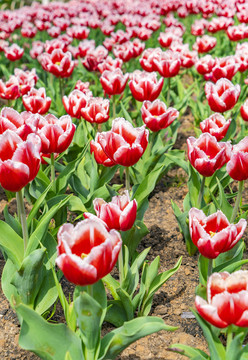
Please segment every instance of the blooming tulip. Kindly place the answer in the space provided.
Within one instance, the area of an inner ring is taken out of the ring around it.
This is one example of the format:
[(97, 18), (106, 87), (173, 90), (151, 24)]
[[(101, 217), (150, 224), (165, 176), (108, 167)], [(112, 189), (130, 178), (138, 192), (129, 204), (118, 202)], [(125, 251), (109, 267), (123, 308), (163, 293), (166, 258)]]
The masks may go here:
[(42, 88), (38, 89), (32, 88), (28, 93), (22, 97), (23, 103), (24, 106), (26, 110), (31, 112), (34, 113), (45, 114), (49, 110), (51, 103), (51, 98), (46, 96), (45, 88)]
[(108, 231), (104, 225), (99, 221), (88, 219), (80, 222), (74, 227), (72, 224), (65, 224), (59, 229), (58, 236), (58, 245), (57, 249), (58, 255), (56, 262), (68, 280), (77, 285), (84, 286), (93, 284), (108, 274), (113, 268), (117, 260), (122, 244), (120, 234), (115, 230)]
[(229, 80), (232, 80), (233, 76), (236, 74), (239, 69), (240, 65), (236, 62), (235, 57), (231, 56), (229, 56), (225, 58), (216, 58), (214, 67), (212, 68), (213, 78), (214, 82), (215, 82), (221, 78), (225, 78)]
[(204, 53), (209, 51), (213, 49), (216, 45), (217, 41), (215, 37), (207, 36), (209, 35), (205, 35), (202, 37), (198, 37), (196, 38), (196, 42), (197, 43), (193, 44), (193, 50), (195, 50), (199, 53)]
[(124, 90), (128, 80), (129, 76), (129, 74), (123, 74), (120, 68), (116, 68), (118, 69), (107, 71), (109, 70), (105, 70), (102, 74), (100, 78), (100, 81), (102, 86), (105, 93), (109, 95), (114, 95), (121, 94)]
[(154, 48), (156, 49), (151, 48), (147, 48), (143, 53), (140, 59), (139, 60), (141, 66), (145, 71), (150, 72), (156, 71), (157, 68), (155, 64), (154, 63), (155, 58), (156, 60), (157, 58), (158, 62), (162, 54), (162, 50), (159, 48)]
[(157, 98), (156, 100), (152, 102), (148, 101), (144, 101), (144, 102), (141, 109), (142, 118), (144, 122), (149, 129), (153, 131), (158, 131), (166, 128), (178, 117), (179, 113), (176, 109), (172, 108), (171, 107), (167, 109), (166, 104), (161, 101)]
[(98, 65), (98, 70), (99, 70), (101, 74), (106, 70), (113, 71), (118, 68), (120, 68), (121, 69), (123, 62), (121, 59), (117, 58), (118, 59), (113, 59), (112, 57), (108, 56), (102, 63)]
[(57, 77), (69, 77), (72, 73), (74, 69), (75, 64), (71, 57), (71, 53), (69, 52), (64, 53), (61, 49), (54, 49), (51, 54), (47, 53), (44, 53), (39, 56), (39, 60), (44, 70), (50, 72)]
[(99, 133), (98, 137), (98, 141), (107, 157), (115, 163), (124, 166), (131, 166), (135, 164), (140, 158), (143, 154), (148, 144), (148, 138), (149, 132), (145, 129), (145, 125), (139, 128), (135, 128), (127, 121), (123, 118), (118, 118), (112, 121), (112, 127), (111, 131)]
[(193, 242), (197, 247), (200, 253), (207, 258), (211, 259), (215, 259), (218, 255), (227, 251), (233, 248), (242, 237), (246, 228), (247, 224), (246, 220), (242, 219), (236, 224), (230, 224), (228, 220), (224, 214), (219, 210), (215, 213), (207, 217), (202, 211), (195, 208), (192, 208), (189, 212), (189, 226), (191, 238)]
[(98, 124), (106, 122), (109, 118), (109, 100), (98, 97), (100, 98), (96, 98), (90, 97), (92, 98), (89, 98), (84, 108), (81, 109), (81, 116), (87, 121), (91, 123), (96, 123)]
[(0, 78), (0, 98), (8, 100), (14, 100), (20, 97), (21, 95), (20, 89), (19, 86), (19, 82), (16, 76), (11, 76), (7, 82), (5, 84)]
[(248, 121), (248, 99), (245, 99), (247, 100), (243, 103), (245, 104), (242, 104), (240, 109), (240, 113), (244, 121)]
[(25, 123), (33, 128), (35, 133), (40, 137), (41, 141), (41, 152), (45, 154), (56, 153), (61, 153), (65, 151), (69, 146), (73, 138), (75, 130), (75, 125), (73, 124), (69, 115), (65, 115), (58, 119), (53, 114), (48, 114), (44, 117), (38, 114), (33, 114), (27, 113), (23, 115), (25, 118)]
[(9, 47), (4, 47), (4, 53), (7, 59), (11, 61), (15, 61), (21, 59), (24, 53), (24, 49), (20, 48), (17, 44), (13, 44)]
[(14, 73), (17, 79), (18, 79), (21, 95), (24, 95), (32, 89), (36, 84), (38, 80), (38, 77), (36, 73), (36, 69), (34, 68), (30, 71), (26, 71), (16, 68), (15, 67)]
[(248, 327), (247, 310), (248, 312), (248, 271), (239, 270), (231, 274), (227, 272), (212, 274), (208, 280), (207, 285), (207, 301), (196, 295), (195, 303), (196, 309), (203, 318), (211, 324), (219, 328), (224, 328), (230, 325), (233, 325), (241, 327)]
[(233, 146), (230, 158), (227, 164), (226, 170), (232, 179), (240, 181), (248, 179), (248, 136), (244, 137), (239, 143)]
[(212, 111), (221, 113), (229, 110), (233, 108), (237, 101), (239, 97), (240, 93), (240, 85), (234, 85), (227, 79), (223, 78), (218, 80), (215, 84), (208, 82), (205, 85), (205, 93), (210, 107)]
[(129, 86), (133, 96), (135, 99), (142, 102), (146, 100), (154, 101), (159, 95), (161, 93), (163, 85), (163, 78), (161, 78), (158, 82), (157, 79), (157, 75), (155, 72), (149, 73), (143, 72), (139, 70), (135, 70), (130, 76), (131, 80), (129, 83)]
[(167, 51), (162, 53), (159, 59), (154, 58), (154, 64), (156, 69), (162, 77), (168, 78), (176, 76), (179, 72), (180, 70), (181, 62), (178, 54), (169, 50)]
[(198, 59), (199, 60), (195, 63), (195, 67), (198, 73), (202, 75), (203, 75), (207, 74), (211, 72), (213, 67), (214, 67), (215, 61), (212, 57), (211, 55), (207, 55), (203, 57)]
[(131, 229), (135, 221), (137, 212), (137, 204), (136, 200), (130, 201), (128, 191), (125, 191), (124, 195), (119, 195), (112, 198), (111, 202), (107, 203), (102, 198), (97, 198), (93, 200), (94, 209), (97, 215), (97, 216), (93, 215), (89, 213), (84, 213), (84, 217), (93, 219), (97, 217), (103, 221), (107, 225), (108, 229), (112, 229), (124, 231)]
[(81, 109), (85, 107), (87, 103), (87, 96), (81, 91), (76, 89), (71, 92), (67, 98), (67, 96), (63, 96), (62, 101), (65, 109), (68, 114), (72, 117), (74, 117), (80, 119), (82, 115), (81, 114)]
[(220, 114), (219, 113), (215, 113), (200, 123), (200, 128), (203, 133), (207, 132), (208, 133), (209, 133), (217, 139), (217, 141), (218, 141), (222, 140), (225, 136), (227, 132), (231, 122), (231, 119), (230, 119), (226, 121), (224, 117)]
[(115, 165), (115, 162), (110, 159), (105, 153), (102, 148), (99, 142), (99, 137), (100, 133), (97, 133), (95, 140), (92, 140), (90, 143), (90, 150), (92, 154), (93, 152), (95, 160), (98, 164), (103, 165), (107, 167), (111, 167)]
[(202, 175), (206, 177), (212, 176), (216, 170), (220, 169), (229, 159), (231, 151), (231, 145), (228, 141), (227, 143), (222, 142), (218, 143), (215, 137), (207, 133), (202, 133), (198, 139), (193, 137), (189, 137), (187, 141), (188, 149), (188, 157), (190, 162), (195, 169)]
[(0, 141), (1, 145), (0, 150), (0, 183), (4, 189), (14, 192), (18, 192), (19, 191), (35, 178), (39, 170), (40, 164), (40, 140), (38, 136), (31, 134), (28, 136), (26, 141), (23, 141), (13, 130), (7, 130), (2, 134), (0, 136)]

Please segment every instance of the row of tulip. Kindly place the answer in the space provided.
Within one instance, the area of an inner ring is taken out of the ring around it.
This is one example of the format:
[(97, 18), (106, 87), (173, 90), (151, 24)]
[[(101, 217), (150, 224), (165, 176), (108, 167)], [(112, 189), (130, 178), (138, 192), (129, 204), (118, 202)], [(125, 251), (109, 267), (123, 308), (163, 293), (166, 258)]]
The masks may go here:
[[(122, 1), (98, 2), (92, 0), (31, 6), (0, 13), (0, 46), (3, 78), (0, 82), (0, 98), (7, 102), (0, 113), (0, 182), (9, 199), (17, 197), (17, 216), (13, 217), (5, 208), (5, 222), (1, 221), (0, 246), (6, 261), (2, 277), (3, 291), (18, 315), (21, 325), (19, 345), (45, 359), (112, 359), (133, 341), (158, 330), (175, 330), (158, 318), (149, 316), (154, 294), (179, 269), (181, 258), (172, 269), (159, 274), (159, 256), (149, 264), (146, 260), (149, 249), (137, 254), (137, 246), (148, 231), (143, 221), (149, 195), (162, 175), (175, 165), (181, 166), (189, 176), (188, 185), (189, 191), (184, 200), (184, 212), (173, 202), (172, 207), (185, 240), (188, 252), (192, 254), (199, 250), (199, 284), (195, 303), (198, 313), (193, 311), (203, 330), (212, 359), (246, 359), (248, 348), (242, 345), (247, 333), (247, 272), (239, 269), (248, 261), (243, 259), (244, 243), (241, 239), (246, 229), (246, 206), (240, 206), (244, 183), (247, 178), (247, 142), (245, 122), (248, 118), (247, 90), (243, 83), (248, 66), (247, 28), (245, 24), (247, 7), (245, 1), (155, 1), (126, 3)], [(188, 138), (188, 163), (184, 159), (184, 152), (173, 148), (182, 116), (189, 107), (195, 119), (195, 131), (199, 138)], [(67, 324), (50, 324), (48, 314), (59, 297)], [(209, 354), (177, 343), (172, 349), (193, 359), (209, 359)], [(63, 275), (76, 286), (68, 302), (59, 281)], [(101, 329), (104, 319), (117, 327), (101, 339)], [(233, 179), (239, 182), (238, 192), (227, 194)], [(26, 218), (23, 195), (33, 207)], [(185, 73), (193, 76), (195, 83), (187, 84)], [(223, 330), (228, 343), (224, 346), (219, 338)], [(237, 131), (236, 119), (240, 113), (241, 129)], [(235, 52), (232, 41), (241, 41)], [(121, 176), (118, 185), (113, 180), (115, 175)], [(228, 200), (236, 197), (234, 209)], [(105, 286), (110, 291), (111, 299), (107, 299)], [(118, 259), (118, 275), (114, 270)], [(202, 14), (203, 19), (198, 19), (195, 14)], [(122, 191), (124, 176), (126, 191)], [(207, 31), (217, 36), (204, 35)], [(228, 121), (222, 114), (227, 112)], [(168, 48), (164, 51), (158, 45)]]

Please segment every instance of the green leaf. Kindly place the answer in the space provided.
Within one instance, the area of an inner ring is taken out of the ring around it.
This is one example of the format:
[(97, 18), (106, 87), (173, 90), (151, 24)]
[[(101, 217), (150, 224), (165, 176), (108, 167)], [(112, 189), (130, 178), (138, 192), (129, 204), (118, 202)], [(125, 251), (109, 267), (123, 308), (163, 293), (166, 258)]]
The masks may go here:
[(131, 298), (127, 292), (121, 288), (118, 288), (117, 291), (118, 297), (119, 295), (120, 300), (122, 303), (124, 310), (125, 308), (126, 315), (126, 319), (129, 320), (133, 319), (134, 315), (134, 310), (132, 304)]
[(187, 161), (183, 160), (185, 159), (180, 159), (179, 157), (174, 155), (172, 151), (169, 153), (165, 153), (165, 157), (166, 157), (172, 161), (174, 163), (179, 166), (188, 174), (189, 174), (189, 167)]
[(231, 343), (229, 347), (227, 347), (226, 354), (226, 360), (240, 359), (244, 349), (242, 348), (243, 334), (242, 333), (235, 335), (235, 336)]
[(188, 185), (190, 200), (192, 207), (198, 207), (198, 198), (199, 192), (201, 185), (201, 181), (200, 177), (198, 173), (189, 162), (189, 171), (190, 177), (189, 175)]
[(209, 356), (206, 353), (199, 349), (193, 348), (192, 348), (189, 346), (181, 344), (174, 344), (170, 346), (169, 350), (180, 354), (188, 357), (189, 358), (193, 360), (211, 360)]
[(28, 228), (29, 228), (33, 219), (36, 215), (39, 210), (40, 210), (41, 206), (45, 199), (47, 195), (47, 194), (51, 188), (52, 187), (52, 183), (50, 183), (46, 189), (40, 196), (36, 201), (33, 206), (27, 218), (27, 224)]
[(207, 282), (208, 273), (208, 269), (209, 259), (200, 254), (199, 255), (198, 261), (199, 277), (200, 283), (205, 286)]
[(12, 278), (16, 272), (17, 271), (16, 267), (10, 259), (7, 259), (7, 260), (3, 269), (1, 280), (1, 284), (2, 290), (4, 294), (10, 303), (10, 304), (14, 309), (13, 299), (19, 299), (19, 295), (15, 286), (10, 283), (10, 282)]
[(211, 359), (217, 360), (221, 360), (225, 359), (225, 349), (224, 347), (217, 336), (216, 336), (212, 330), (211, 325), (204, 320), (197, 312), (192, 309), (191, 310), (192, 312), (195, 316), (198, 322), (202, 329), (210, 350)]
[(127, 322), (122, 326), (112, 331), (103, 337), (101, 343), (101, 347), (99, 356), (98, 360), (114, 359), (118, 354), (132, 343), (136, 341), (141, 338), (161, 330), (173, 331), (178, 328), (166, 325), (162, 319), (152, 316), (154, 317), (142, 317), (131, 320)]
[(86, 358), (93, 359), (97, 358), (98, 351), (100, 346), (100, 339), (101, 321), (103, 310), (99, 303), (85, 291), (81, 292), (74, 302), (74, 307), (77, 318), (77, 323), (79, 327), (81, 332), (81, 336), (85, 347)]
[(6, 205), (4, 209), (4, 217), (7, 224), (21, 237), (22, 237), (22, 229), (21, 225), (16, 218), (9, 214), (8, 209), (8, 205)]
[(6, 223), (1, 220), (0, 221), (0, 246), (15, 265), (17, 269), (20, 268), (23, 258), (24, 254), (24, 250), (23, 239)]
[(133, 123), (133, 121), (129, 114), (125, 108), (122, 102), (122, 100), (120, 103), (124, 118), (130, 122), (131, 123)]
[(121, 232), (121, 235), (123, 243), (127, 246), (130, 253), (130, 254), (132, 258), (140, 242), (149, 232), (149, 231), (143, 221), (137, 220), (134, 225), (131, 229), (127, 231)]
[(60, 360), (65, 358), (65, 354), (69, 352), (73, 359), (80, 359), (84, 360), (84, 356), (82, 350), (82, 346), (80, 338), (74, 333), (64, 324), (51, 324), (47, 322), (39, 315), (36, 312), (25, 305), (21, 304), (16, 307), (17, 314), (23, 318), (19, 339), (19, 344), (23, 349), (31, 351), (44, 360)]
[(120, 283), (116, 280), (109, 274), (102, 279), (103, 281), (106, 285), (108, 289), (111, 293), (114, 299), (119, 299), (119, 297), (116, 291), (120, 286)]
[(39, 224), (36, 228), (34, 232), (32, 234), (29, 240), (28, 245), (26, 251), (26, 256), (30, 254), (32, 251), (36, 249), (38, 245), (41, 241), (46, 231), (50, 221), (52, 218), (58, 211), (61, 208), (67, 203), (71, 196), (72, 195), (68, 195), (64, 200), (57, 204), (52, 207), (40, 220)]
[(29, 256), (25, 257), (22, 264), (20, 269), (15, 273), (11, 281), (11, 282), (16, 288), (20, 296), (21, 300), (24, 304), (34, 306), (34, 302), (37, 295), (39, 291), (43, 278), (43, 263), (45, 255), (45, 249), (37, 249), (32, 252)]
[[(145, 296), (145, 301), (143, 302), (142, 307), (143, 311), (142, 311), (141, 315), (147, 316), (149, 313), (152, 305), (153, 297), (156, 291), (158, 291), (161, 286), (172, 276), (177, 272), (180, 267), (182, 261), (182, 257), (180, 257), (180, 258), (174, 267), (156, 276), (152, 282), (151, 283), (148, 289), (148, 293), (146, 297)], [(149, 277), (149, 271), (146, 276)]]
[(141, 184), (138, 185), (133, 194), (132, 198), (135, 198), (138, 204), (138, 209), (141, 207), (142, 203), (154, 189), (157, 181), (164, 167), (165, 166), (160, 166), (159, 168), (154, 170), (147, 175), (141, 183)]
[(116, 327), (120, 327), (121, 326), (127, 321), (127, 317), (126, 312), (123, 306), (123, 303), (119, 300), (109, 300), (108, 303), (109, 307), (108, 307), (106, 315), (105, 320)]

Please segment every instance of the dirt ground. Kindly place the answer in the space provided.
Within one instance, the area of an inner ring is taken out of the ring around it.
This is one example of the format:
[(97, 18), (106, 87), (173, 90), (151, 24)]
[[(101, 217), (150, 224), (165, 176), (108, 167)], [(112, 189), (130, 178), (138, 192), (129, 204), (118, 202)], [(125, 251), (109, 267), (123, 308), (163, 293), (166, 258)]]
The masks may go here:
[[(181, 209), (183, 200), (187, 193), (186, 174), (182, 169), (177, 168), (170, 171), (159, 183), (151, 195), (149, 207), (145, 215), (145, 223), (150, 232), (143, 240), (140, 245), (139, 250), (151, 246), (151, 250), (148, 256), (148, 260), (153, 260), (158, 254), (161, 259), (161, 272), (174, 266), (178, 259), (182, 255), (182, 264), (178, 272), (172, 277), (167, 282), (155, 295), (151, 315), (159, 316), (169, 325), (178, 326), (178, 330), (174, 332), (162, 331), (139, 340), (128, 348), (119, 356), (117, 360), (143, 360), (147, 359), (160, 360), (178, 360), (186, 358), (178, 354), (168, 351), (168, 347), (174, 343), (182, 343), (208, 351), (202, 332), (189, 309), (194, 306), (195, 288), (198, 284), (197, 254), (191, 258), (187, 253), (184, 241), (172, 211), (171, 204), (171, 199), (177, 203)], [(19, 324), (16, 316), (10, 307), (2, 292), (0, 292), (0, 348), (1, 360), (31, 360), (38, 359), (38, 357), (19, 348), (18, 344)], [(175, 147), (186, 150), (186, 138), (194, 133), (192, 122), (188, 115), (182, 119), (182, 125), (179, 130), (178, 139)], [(6, 201), (5, 195), (1, 193), (0, 211), (3, 211)], [(4, 265), (4, 260), (0, 257), (0, 273)], [(9, 205), (15, 211), (15, 200)]]

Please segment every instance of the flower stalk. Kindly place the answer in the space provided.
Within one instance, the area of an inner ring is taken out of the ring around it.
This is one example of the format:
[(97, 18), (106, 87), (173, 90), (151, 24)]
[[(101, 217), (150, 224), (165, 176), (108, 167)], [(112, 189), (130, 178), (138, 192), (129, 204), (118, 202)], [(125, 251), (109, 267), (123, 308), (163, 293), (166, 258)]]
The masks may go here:
[(21, 190), (17, 192), (16, 193), (17, 208), (18, 214), (18, 220), (19, 218), (21, 223), (22, 229), (23, 238), (24, 244), (24, 253), (26, 249), (28, 242), (28, 230), (26, 217), (23, 194), (22, 190)]
[(231, 221), (232, 224), (235, 221), (239, 208), (242, 196), (242, 193), (244, 185), (244, 180), (240, 181), (239, 182), (238, 193), (235, 204), (232, 214)]

